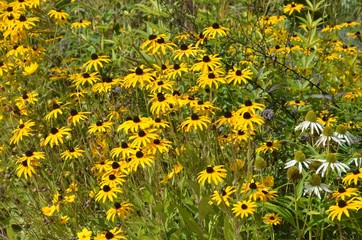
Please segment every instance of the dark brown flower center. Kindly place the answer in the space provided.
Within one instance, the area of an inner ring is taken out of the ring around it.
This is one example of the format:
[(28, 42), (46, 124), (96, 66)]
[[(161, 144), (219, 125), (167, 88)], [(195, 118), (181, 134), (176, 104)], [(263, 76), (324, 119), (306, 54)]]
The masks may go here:
[(135, 71), (136, 75), (142, 75), (143, 74), (143, 70), (139, 67), (137, 67)]
[(142, 151), (137, 151), (136, 154), (137, 159), (138, 158), (142, 158), (144, 155)]
[(89, 78), (90, 77), (89, 73), (83, 73), (82, 76), (84, 78)]
[(113, 162), (112, 165), (112, 169), (118, 169), (120, 166), (118, 162)]
[(257, 185), (254, 183), (250, 183), (249, 188), (253, 190), (257, 189)]
[(112, 189), (107, 185), (104, 185), (102, 189), (104, 192), (108, 192)]
[(150, 35), (149, 35), (148, 39), (151, 41), (157, 38), (157, 36), (153, 34), (152, 34)]
[(338, 202), (338, 206), (339, 208), (343, 208), (347, 206), (347, 203), (343, 200), (339, 200)]
[(98, 55), (95, 53), (94, 52), (91, 56), (92, 61), (93, 60), (97, 60), (98, 59)]
[(215, 172), (213, 168), (214, 167), (210, 167), (210, 166), (206, 168), (206, 172), (209, 174), (211, 174)]
[(249, 112), (245, 112), (243, 115), (243, 118), (247, 120), (251, 118), (251, 114)]
[(274, 144), (272, 142), (268, 141), (266, 144), (267, 147), (270, 147)]
[(213, 23), (212, 28), (215, 29), (219, 29), (220, 27), (218, 23)]
[(51, 132), (50, 130), (51, 134), (53, 134), (53, 135), (57, 133), (58, 133), (58, 129), (56, 128), (51, 128)]
[(122, 142), (121, 144), (121, 148), (125, 148), (123, 149), (128, 148), (128, 144), (126, 142)]
[(234, 73), (238, 76), (241, 76), (242, 75), (242, 71), (240, 70), (238, 70)]
[(224, 117), (227, 118), (231, 118), (232, 117), (232, 113), (230, 111), (226, 111), (225, 113), (224, 111)]
[(241, 207), (244, 211), (245, 210), (249, 208), (248, 207), (246, 204), (242, 204)]
[(76, 116), (78, 113), (75, 109), (71, 109), (70, 114), (72, 116)]
[(103, 125), (103, 122), (101, 121), (97, 121), (96, 123), (96, 127), (97, 126), (99, 127)]
[(203, 62), (209, 62), (212, 60), (208, 57), (210, 56), (204, 56), (203, 58)]
[(147, 136), (146, 135), (146, 133), (142, 130), (141, 130), (138, 132), (138, 136), (141, 137)]
[(180, 49), (184, 51), (188, 49), (188, 46), (186, 44), (182, 44), (180, 47)]
[(199, 119), (199, 116), (195, 113), (194, 112), (191, 116), (191, 120), (195, 120), (194, 121)]
[(343, 193), (347, 191), (346, 190), (344, 187), (339, 187), (338, 191), (339, 193)]

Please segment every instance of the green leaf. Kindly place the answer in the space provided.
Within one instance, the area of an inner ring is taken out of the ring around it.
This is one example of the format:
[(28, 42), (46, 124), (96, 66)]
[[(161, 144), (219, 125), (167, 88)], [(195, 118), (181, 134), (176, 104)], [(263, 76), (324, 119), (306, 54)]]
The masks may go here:
[(205, 197), (203, 198), (202, 198), (199, 204), (199, 214), (201, 219), (204, 220), (207, 215), (210, 211), (211, 210), (211, 206), (208, 204), (209, 200), (209, 198)]
[(224, 219), (224, 225), (223, 229), (224, 237), (225, 240), (234, 239), (235, 239), (234, 233), (234, 229), (232, 223), (231, 224), (231, 219), (227, 216), (225, 216)]
[(199, 236), (200, 239), (204, 238), (203, 237), (201, 230), (200, 230), (198, 225), (189, 212), (184, 208), (180, 206), (178, 206), (179, 213), (181, 214), (182, 218), (191, 231)]

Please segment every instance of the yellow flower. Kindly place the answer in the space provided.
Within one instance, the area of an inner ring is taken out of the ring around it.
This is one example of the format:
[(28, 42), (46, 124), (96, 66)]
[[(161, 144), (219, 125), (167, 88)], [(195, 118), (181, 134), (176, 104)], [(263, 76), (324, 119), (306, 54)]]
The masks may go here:
[(33, 74), (38, 68), (39, 64), (38, 66), (38, 63), (34, 62), (35, 63), (32, 63), (29, 65), (25, 67), (24, 66), (24, 70), (23, 75), (26, 76)]
[(83, 67), (84, 69), (85, 67), (85, 71), (88, 72), (92, 69), (93, 69), (94, 67), (95, 71), (99, 71), (100, 68), (103, 68), (103, 63), (108, 63), (112, 61), (108, 58), (109, 57), (104, 55), (100, 56), (98, 54), (94, 53), (91, 55), (91, 59), (84, 64)]
[(206, 129), (209, 123), (210, 125), (211, 120), (206, 116), (200, 116), (200, 117), (195, 113), (193, 113), (190, 118), (189, 116), (185, 121), (181, 123), (180, 128), (184, 130), (185, 132), (189, 132), (191, 130), (198, 130), (198, 129), (202, 131), (205, 127)]
[(53, 18), (58, 21), (56, 22), (62, 23), (66, 21), (66, 20), (69, 16), (70, 15), (62, 10), (58, 9), (55, 10), (50, 10), (48, 13), (49, 17)]
[(91, 25), (91, 22), (87, 20), (82, 20), (82, 19), (78, 21), (71, 24), (71, 28), (84, 28)]
[(59, 217), (59, 223), (62, 224), (66, 224), (69, 220), (70, 219), (69, 216), (63, 216)]
[(227, 170), (223, 168), (223, 165), (219, 165), (215, 166), (208, 165), (207, 168), (199, 173), (198, 174), (197, 179), (199, 183), (201, 183), (202, 186), (204, 186), (206, 179), (209, 184), (211, 183), (211, 181), (216, 185), (223, 181), (227, 174)]
[(245, 69), (241, 70), (235, 67), (234, 67), (232, 71), (231, 69), (226, 77), (227, 84), (228, 83), (233, 83), (234, 87), (237, 84), (241, 84), (242, 82), (246, 85), (247, 81), (252, 79), (251, 74), (252, 76), (252, 71), (248, 70), (250, 69)]
[(354, 196), (358, 196), (358, 189), (356, 188), (345, 188), (342, 186), (339, 187), (339, 188), (333, 191), (333, 195), (332, 196), (338, 200), (339, 198), (343, 200), (347, 200), (345, 199)]
[(234, 206), (232, 209), (232, 210), (235, 214), (236, 218), (238, 216), (240, 216), (241, 218), (248, 217), (250, 213), (250, 215), (253, 215), (256, 210), (256, 203), (251, 201), (252, 200), (245, 201), (246, 200), (242, 201), (238, 201)]
[(137, 171), (139, 165), (141, 165), (144, 169), (147, 164), (147, 166), (151, 166), (152, 163), (153, 165), (154, 160), (154, 156), (147, 153), (141, 150), (140, 150), (135, 153), (136, 154), (131, 156), (131, 160), (128, 164), (130, 169), (133, 171)]
[(126, 202), (121, 202), (123, 203), (116, 202), (113, 208), (111, 208), (107, 211), (107, 215), (106, 219), (111, 221), (114, 222), (114, 219), (116, 215), (121, 218), (123, 219), (127, 217), (134, 209), (134, 205), (130, 203)]
[(358, 206), (357, 205), (354, 201), (354, 198), (348, 201), (347, 202), (341, 199), (339, 200), (337, 204), (330, 207), (326, 212), (330, 212), (328, 216), (329, 219), (330, 217), (333, 221), (336, 216), (339, 221), (340, 221), (343, 214), (344, 214), (348, 217), (350, 216), (349, 211), (350, 210), (358, 210)]
[(71, 129), (67, 127), (63, 127), (59, 129), (56, 128), (52, 128), (49, 135), (45, 138), (44, 145), (45, 147), (49, 142), (51, 149), (55, 145), (63, 144), (64, 140), (63, 139), (64, 136), (71, 136), (71, 132), (70, 134)]
[(204, 73), (208, 73), (210, 70), (212, 71), (216, 68), (221, 66), (221, 58), (216, 54), (212, 55), (206, 55), (202, 57), (198, 63), (196, 63), (192, 66), (192, 70), (198, 72)]
[(111, 127), (113, 124), (112, 122), (106, 121), (105, 122), (101, 121), (97, 121), (96, 123), (91, 125), (88, 129), (88, 133), (92, 134), (95, 133), (99, 132), (99, 133), (108, 131)]
[(86, 228), (83, 228), (82, 231), (77, 233), (77, 237), (78, 239), (76, 240), (91, 240), (92, 231), (90, 231)]
[(31, 127), (35, 126), (35, 122), (30, 121), (32, 120), (26, 121), (24, 124), (22, 120), (20, 120), (19, 123), (20, 123), (17, 128), (13, 131), (13, 135), (10, 140), (10, 144), (17, 144), (18, 142), (23, 140), (23, 137), (27, 136), (31, 136), (31, 131), (32, 131)]
[(47, 216), (52, 216), (53, 214), (57, 208), (57, 206), (53, 205), (51, 207), (45, 206), (47, 207), (42, 207), (42, 209), (41, 209), (43, 214)]
[(115, 186), (103, 185), (103, 186), (99, 192), (97, 193), (96, 197), (96, 201), (102, 201), (103, 203), (107, 200), (110, 200), (108, 201), (113, 202), (114, 198), (117, 198), (117, 194), (115, 193), (121, 193), (122, 191), (121, 189)]
[(79, 147), (73, 148), (69, 147), (71, 148), (69, 148), (65, 151), (60, 154), (61, 158), (65, 160), (76, 159), (82, 156), (85, 151), (78, 148)]
[(214, 37), (219, 36), (221, 37), (226, 36), (227, 32), (231, 30), (227, 28), (219, 25), (218, 23), (213, 23), (212, 26), (206, 28), (203, 32), (204, 37), (209, 38), (216, 38)]
[(281, 224), (282, 220), (282, 218), (277, 214), (273, 213), (270, 213), (266, 214), (263, 218), (263, 222), (269, 225), (277, 225)]
[(292, 3), (285, 6), (283, 10), (283, 12), (288, 14), (291, 15), (294, 11), (299, 12), (304, 8), (304, 5), (302, 4), (297, 4), (294, 2), (292, 2)]
[(229, 200), (231, 200), (231, 194), (235, 192), (236, 191), (234, 186), (227, 186), (227, 187), (221, 190), (222, 191), (215, 190), (212, 196), (211, 197), (211, 202), (210, 200), (209, 204), (213, 204), (215, 201), (217, 205), (220, 205), (221, 202), (223, 202), (226, 206), (230, 206)]
[(272, 152), (275, 150), (277, 150), (280, 146), (280, 144), (281, 142), (277, 140), (273, 140), (275, 141), (267, 141), (261, 146), (256, 149), (256, 153), (263, 152), (264, 154), (269, 151)]

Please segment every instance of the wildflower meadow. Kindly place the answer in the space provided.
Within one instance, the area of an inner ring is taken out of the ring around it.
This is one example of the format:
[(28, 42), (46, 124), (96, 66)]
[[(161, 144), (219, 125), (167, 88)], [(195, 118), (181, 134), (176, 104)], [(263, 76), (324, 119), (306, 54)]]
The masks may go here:
[(122, 0), (97, 1), (73, 0), (0, 0), (0, 187), (0, 239), (9, 240), (107, 240), (112, 239), (163, 240), (199, 240), (362, 239), (362, 12), (362, 3), (357, 0), (305, 0), (301, 1), (265, 0), (194, 0)]

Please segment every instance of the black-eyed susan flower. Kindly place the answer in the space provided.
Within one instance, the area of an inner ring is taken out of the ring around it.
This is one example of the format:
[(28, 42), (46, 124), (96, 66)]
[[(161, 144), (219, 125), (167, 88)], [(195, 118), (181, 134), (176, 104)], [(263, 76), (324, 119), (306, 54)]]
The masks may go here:
[(111, 221), (114, 222), (115, 215), (116, 216), (117, 216), (123, 219), (124, 219), (131, 214), (131, 213), (134, 209), (134, 205), (128, 202), (124, 202), (120, 203), (121, 202), (117, 202), (113, 205), (115, 206), (111, 208), (107, 211), (107, 215), (106, 219)]
[(245, 130), (239, 129), (233, 129), (232, 132), (232, 134), (230, 134), (230, 139), (232, 140), (233, 144), (239, 144), (243, 142), (246, 142), (254, 136), (254, 131), (253, 131), (246, 129)]
[(96, 83), (92, 86), (92, 92), (99, 93), (99, 94), (103, 93), (107, 93), (111, 91), (113, 87), (122, 85), (121, 84), (121, 79), (114, 78), (107, 76), (103, 76), (101, 80), (103, 81)]
[(217, 185), (224, 180), (227, 174), (227, 170), (226, 169), (225, 170), (223, 165), (211, 166), (213, 165), (208, 165), (206, 169), (200, 172), (197, 177), (198, 183), (201, 183), (202, 186), (204, 186), (206, 180), (210, 185), (212, 181), (215, 185)]
[(139, 131), (141, 129), (145, 129), (149, 128), (152, 124), (152, 119), (147, 117), (134, 116), (133, 118), (131, 117), (120, 125), (118, 126), (117, 131), (117, 132), (124, 131), (127, 135), (128, 133), (129, 132), (134, 133)]
[(233, 126), (235, 123), (236, 118), (235, 117), (235, 112), (228, 111), (224, 111), (223, 115), (217, 120), (212, 124), (215, 124), (217, 128), (219, 128), (223, 125)]
[(219, 205), (223, 202), (226, 206), (230, 206), (230, 202), (228, 201), (232, 200), (232, 199), (231, 195), (236, 191), (234, 186), (227, 186), (227, 187), (220, 190), (215, 190), (211, 197), (211, 201), (209, 201), (209, 204), (217, 203), (215, 204)]
[(57, 22), (57, 24), (61, 24), (66, 23), (68, 18), (70, 15), (66, 12), (60, 9), (55, 9), (57, 10), (51, 10), (48, 12), (48, 16), (56, 20)]
[(103, 203), (107, 200), (110, 200), (108, 201), (113, 202), (113, 200), (117, 198), (117, 193), (121, 193), (122, 191), (119, 187), (106, 185), (103, 185), (99, 191), (96, 196), (96, 201), (102, 201)]
[(99, 185), (102, 187), (106, 185), (111, 186), (109, 187), (114, 187), (121, 186), (126, 180), (123, 178), (127, 176), (125, 175), (124, 175), (116, 173), (110, 172), (109, 174), (105, 174), (102, 176), (102, 180)]
[(343, 200), (342, 199), (338, 200), (337, 204), (329, 207), (330, 208), (326, 211), (327, 213), (329, 212), (328, 218), (332, 219), (333, 221), (336, 216), (337, 218), (340, 222), (343, 214), (347, 216), (348, 217), (350, 217), (349, 210), (358, 210), (359, 207), (358, 206), (356, 203), (354, 198), (351, 199), (347, 201)]
[(265, 107), (266, 106), (260, 103), (252, 102), (252, 101), (248, 99), (244, 101), (244, 105), (236, 111), (237, 112), (235, 113), (240, 115), (246, 112), (248, 112), (252, 114), (255, 114), (257, 110), (262, 111)]
[(204, 73), (206, 74), (207, 73), (211, 70), (211, 71), (215, 69), (216, 68), (221, 66), (221, 58), (216, 54), (212, 55), (205, 55), (201, 58), (197, 59), (200, 61), (193, 65), (191, 69), (194, 71)]
[(22, 161), (18, 161), (18, 166), (16, 169), (18, 178), (19, 177), (21, 177), (23, 175), (25, 179), (28, 179), (28, 177), (32, 177), (33, 173), (34, 175), (36, 171), (34, 167), (35, 166), (40, 166), (40, 164), (38, 161), (34, 161), (24, 160)]
[(84, 121), (88, 119), (87, 114), (91, 114), (91, 112), (78, 112), (77, 110), (73, 109), (70, 110), (70, 115), (67, 120), (69, 126), (70, 125), (76, 125), (80, 123), (80, 121)]
[(137, 68), (131, 70), (131, 73), (126, 76), (123, 80), (122, 84), (121, 85), (126, 88), (134, 88), (138, 86), (142, 88), (146, 86), (152, 82), (156, 77), (153, 74), (153, 70), (142, 65), (138, 67), (135, 67)]
[(175, 79), (177, 77), (181, 77), (183, 73), (187, 73), (188, 71), (188, 67), (186, 63), (179, 63), (181, 64), (175, 63), (174, 65), (170, 67), (168, 73), (166, 77), (169, 79)]
[(146, 148), (148, 153), (154, 155), (157, 153), (161, 153), (161, 154), (169, 151), (169, 150), (172, 146), (171, 147), (171, 142), (165, 139), (161, 139), (157, 138), (158, 139), (154, 139), (149, 143), (147, 144)]
[(265, 142), (264, 141), (263, 145), (262, 145), (256, 149), (257, 154), (258, 153), (261, 152), (265, 153), (269, 151), (272, 152), (275, 150), (278, 150), (279, 146), (280, 148), (281, 142), (278, 140), (269, 140)]
[(160, 92), (153, 96), (152, 103), (150, 110), (152, 114), (159, 115), (164, 114), (168, 112), (172, 109), (171, 106), (173, 106), (177, 103), (171, 94), (164, 94)]
[(31, 127), (35, 126), (35, 122), (29, 120), (25, 122), (24, 122), (21, 120), (20, 119), (18, 127), (12, 132), (13, 134), (11, 138), (10, 139), (10, 144), (17, 144), (18, 142), (23, 140), (23, 136), (24, 137), (32, 136), (31, 135), (32, 130)]
[(257, 114), (253, 114), (248, 112), (244, 112), (244, 113), (237, 117), (235, 123), (235, 128), (239, 130), (247, 130), (254, 131), (255, 127), (254, 124), (258, 125), (262, 125), (264, 123), (264, 119), (259, 115)]
[(31, 64), (25, 66), (23, 70), (23, 73), (21, 73), (25, 76), (28, 76), (32, 74), (37, 70), (39, 66), (38, 63), (34, 62), (33, 63), (29, 63)]
[(149, 89), (151, 93), (156, 93), (167, 92), (171, 92), (175, 84), (175, 82), (171, 80), (163, 79), (165, 80), (156, 79), (156, 80), (152, 82), (148, 85), (147, 84), (147, 89)]
[(212, 26), (206, 28), (203, 32), (204, 37), (209, 38), (214, 38), (218, 36), (221, 37), (226, 36), (228, 31), (230, 31), (231, 30), (227, 28), (219, 25), (218, 23), (213, 23)]
[(347, 200), (345, 199), (350, 198), (354, 196), (358, 196), (358, 192), (359, 193), (357, 188), (346, 188), (342, 186), (341, 185), (338, 189), (334, 190), (332, 195), (338, 202), (338, 199)]
[(137, 170), (140, 165), (144, 168), (147, 166), (151, 166), (153, 164), (154, 160), (154, 156), (149, 154), (144, 150), (138, 150), (135, 154), (131, 156), (131, 159), (129, 163), (128, 164), (129, 168), (133, 171), (137, 171)]
[(59, 129), (55, 128), (51, 128), (50, 132), (46, 138), (45, 137), (44, 146), (45, 146), (49, 144), (52, 149), (54, 145), (56, 146), (60, 144), (63, 144), (64, 140), (63, 138), (66, 136), (71, 136), (71, 132), (70, 134), (71, 129), (67, 127), (62, 127)]
[(99, 71), (99, 68), (103, 68), (103, 64), (106, 63), (110, 63), (111, 61), (108, 56), (104, 55), (99, 55), (95, 53), (93, 53), (90, 58), (91, 58), (90, 60), (86, 62), (83, 66), (84, 67), (86, 72), (90, 72), (90, 70), (94, 69), (95, 71)]
[(98, 234), (94, 239), (95, 240), (114, 240), (121, 239), (125, 239), (127, 238), (122, 235), (123, 231), (121, 229), (113, 228), (115, 229), (108, 230), (103, 233)]
[(187, 58), (192, 57), (198, 54), (199, 53), (203, 52), (205, 50), (200, 50), (196, 48), (198, 47), (194, 47), (191, 45), (181, 44), (179, 49), (178, 49), (173, 52), (174, 58), (174, 59), (178, 59), (180, 62), (182, 58)]
[(110, 153), (112, 158), (122, 157), (121, 158), (123, 159), (128, 157), (134, 154), (135, 154), (136, 150), (130, 147), (127, 143), (127, 142), (122, 141), (120, 147), (113, 148)]
[(245, 199), (243, 202), (239, 201), (233, 205), (233, 206), (232, 210), (236, 217), (239, 216), (242, 218), (247, 217), (254, 214), (256, 210), (256, 203), (250, 200), (246, 201)]
[(165, 35), (161, 34), (160, 36), (159, 34), (155, 40), (155, 44), (150, 46), (146, 51), (147, 52), (151, 54), (160, 54), (165, 55), (166, 53), (166, 51), (173, 51), (176, 46), (177, 45), (170, 41), (165, 40), (168, 38)]
[(77, 240), (91, 240), (92, 233), (93, 232), (84, 227), (82, 230), (83, 231), (78, 232), (77, 235)]
[(181, 123), (180, 128), (186, 132), (188, 132), (192, 130), (200, 130), (202, 131), (205, 127), (206, 129), (209, 123), (210, 125), (211, 120), (206, 116), (199, 116), (195, 113), (194, 113), (184, 121)]
[(84, 28), (91, 25), (91, 22), (87, 20), (80, 19), (80, 20), (75, 22), (71, 24), (71, 28)]
[(95, 83), (100, 80), (99, 75), (98, 77), (98, 72), (89, 73), (85, 72), (85, 73), (78, 74), (72, 79), (72, 83), (77, 87), (86, 85), (87, 84), (91, 85), (91, 86)]
[(349, 184), (350, 185), (353, 180), (353, 182), (356, 186), (357, 185), (359, 180), (362, 179), (362, 168), (359, 168), (357, 169), (352, 172), (347, 173), (345, 177), (343, 177), (342, 182), (345, 183)]
[(158, 134), (154, 133), (158, 130), (154, 129), (144, 130), (140, 129), (138, 132), (128, 138), (131, 143), (131, 147), (136, 148), (140, 148), (145, 146), (153, 140), (158, 138), (159, 137)]
[(76, 148), (69, 147), (69, 148), (60, 154), (61, 158), (65, 160), (76, 159), (82, 157), (84, 152), (86, 152), (78, 147), (74, 147)]
[(202, 88), (213, 88), (218, 89), (220, 83), (226, 83), (225, 79), (223, 76), (223, 71), (220, 69), (222, 68), (215, 68), (214, 71), (205, 72), (201, 74), (199, 78), (197, 80), (197, 85)]
[(36, 93), (30, 93), (24, 92), (22, 96), (15, 99), (16, 105), (20, 108), (27, 108), (25, 107), (29, 104), (35, 104), (38, 100), (38, 94)]
[(31, 161), (36, 160), (45, 159), (45, 153), (43, 152), (37, 152), (30, 150), (26, 151), (22, 156), (22, 157), (19, 158), (20, 163), (21, 162), (25, 160)]
[(304, 8), (304, 5), (302, 4), (298, 4), (294, 2), (292, 2), (292, 3), (285, 6), (283, 10), (283, 12), (288, 14), (291, 15), (294, 11), (299, 12)]
[(226, 77), (226, 82), (230, 84), (232, 83), (234, 86), (243, 82), (245, 85), (247, 82), (247, 81), (252, 79), (252, 72), (248, 69), (243, 69), (241, 70), (236, 67), (233, 67), (233, 70), (230, 70)]
[(265, 188), (261, 190), (259, 195), (259, 199), (265, 202), (268, 200), (271, 201), (275, 200), (277, 196), (277, 190), (272, 190), (268, 188)]
[(88, 133), (92, 134), (95, 133), (100, 133), (107, 132), (112, 127), (113, 123), (109, 121), (100, 121), (102, 120), (98, 121), (94, 124), (90, 125), (88, 129)]
[(63, 114), (63, 110), (67, 109), (67, 107), (68, 103), (62, 104), (62, 102), (61, 101), (57, 99), (52, 99), (54, 100), (49, 101), (48, 105), (53, 109), (43, 117), (47, 121), (51, 121), (51, 119), (57, 119), (58, 115), (62, 115)]
[(263, 220), (264, 223), (270, 225), (277, 225), (281, 224), (282, 220), (282, 219), (278, 214), (274, 213), (268, 213), (264, 215)]
[(27, 17), (24, 15), (20, 15), (18, 19), (16, 19), (15, 23), (14, 23), (12, 31), (15, 32), (21, 32), (24, 30), (29, 30), (33, 28), (36, 24), (37, 23), (34, 23), (39, 21), (39, 18), (37, 17)]
[(264, 185), (259, 182), (255, 182), (255, 180), (253, 179), (248, 182), (243, 183), (241, 190), (241, 193), (245, 193), (245, 194), (249, 195), (249, 199), (253, 199), (255, 202), (259, 197), (260, 199), (260, 195), (261, 191), (266, 187)]

